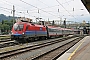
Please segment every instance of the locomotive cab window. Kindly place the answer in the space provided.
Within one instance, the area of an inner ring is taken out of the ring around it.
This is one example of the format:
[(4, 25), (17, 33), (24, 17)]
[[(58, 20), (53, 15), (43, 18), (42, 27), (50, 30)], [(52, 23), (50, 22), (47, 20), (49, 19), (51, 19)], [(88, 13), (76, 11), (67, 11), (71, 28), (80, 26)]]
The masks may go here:
[(18, 31), (16, 30), (21, 31), (23, 30), (23, 24), (16, 24), (13, 26), (15, 31)]

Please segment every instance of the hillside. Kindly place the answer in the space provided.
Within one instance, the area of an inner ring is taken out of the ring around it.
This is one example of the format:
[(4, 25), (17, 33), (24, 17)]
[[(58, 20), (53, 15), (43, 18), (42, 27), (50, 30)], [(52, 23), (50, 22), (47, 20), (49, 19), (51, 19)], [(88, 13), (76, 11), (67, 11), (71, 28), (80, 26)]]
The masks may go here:
[(3, 14), (0, 14), (0, 22), (3, 20), (12, 20), (14, 18), (11, 16), (7, 16)]

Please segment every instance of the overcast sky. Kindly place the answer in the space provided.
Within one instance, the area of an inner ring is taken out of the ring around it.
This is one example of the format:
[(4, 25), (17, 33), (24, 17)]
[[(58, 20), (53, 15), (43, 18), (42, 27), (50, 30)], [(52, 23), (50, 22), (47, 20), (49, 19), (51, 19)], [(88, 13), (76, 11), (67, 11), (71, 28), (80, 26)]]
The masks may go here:
[(11, 12), (13, 8), (13, 4), (15, 7), (15, 16), (20, 17), (27, 17), (33, 19), (34, 21), (36, 17), (37, 18), (39, 17), (43, 19), (41, 20), (46, 20), (47, 22), (48, 18), (50, 20), (60, 20), (60, 19), (64, 20), (65, 17), (67, 19), (65, 20), (78, 22), (80, 21), (81, 23), (84, 19), (87, 23), (88, 22), (90, 18), (90, 14), (89, 13), (86, 9), (81, 1), (82, 0), (0, 0), (0, 14), (4, 14), (8, 16), (10, 16), (8, 15), (12, 16)]

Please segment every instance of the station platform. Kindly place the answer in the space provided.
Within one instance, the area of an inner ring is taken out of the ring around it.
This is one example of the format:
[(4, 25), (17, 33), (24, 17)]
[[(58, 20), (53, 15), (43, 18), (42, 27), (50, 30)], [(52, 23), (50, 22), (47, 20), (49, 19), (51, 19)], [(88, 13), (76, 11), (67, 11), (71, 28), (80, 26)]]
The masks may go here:
[(85, 37), (71, 48), (67, 51), (61, 56), (56, 60), (90, 60), (90, 36), (87, 36)]

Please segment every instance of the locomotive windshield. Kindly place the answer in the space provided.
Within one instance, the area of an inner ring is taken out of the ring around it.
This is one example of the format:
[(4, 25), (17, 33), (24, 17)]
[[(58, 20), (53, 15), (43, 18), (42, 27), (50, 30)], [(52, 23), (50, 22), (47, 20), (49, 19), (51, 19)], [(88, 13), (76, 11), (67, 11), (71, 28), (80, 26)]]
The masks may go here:
[(23, 24), (15, 24), (13, 27), (16, 32), (18, 30), (19, 31), (23, 30)]

